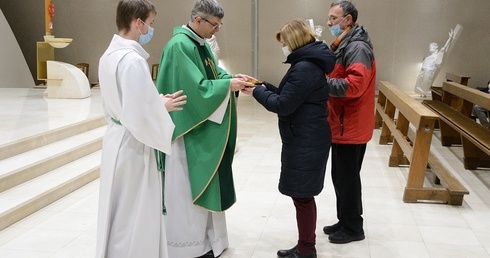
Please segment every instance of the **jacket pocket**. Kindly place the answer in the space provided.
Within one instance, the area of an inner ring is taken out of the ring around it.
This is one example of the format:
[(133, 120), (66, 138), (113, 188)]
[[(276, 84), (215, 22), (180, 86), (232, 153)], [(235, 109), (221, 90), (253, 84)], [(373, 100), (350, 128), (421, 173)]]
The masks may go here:
[(294, 125), (289, 121), (283, 120), (279, 120), (279, 129), (280, 133), (283, 138), (293, 138), (294, 136)]

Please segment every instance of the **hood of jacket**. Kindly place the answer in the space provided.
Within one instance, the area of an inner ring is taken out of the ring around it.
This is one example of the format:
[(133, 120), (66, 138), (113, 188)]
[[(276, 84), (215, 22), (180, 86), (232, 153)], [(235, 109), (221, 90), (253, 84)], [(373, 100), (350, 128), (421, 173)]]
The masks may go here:
[(316, 63), (319, 66), (325, 71), (329, 68), (330, 65), (329, 61), (332, 56), (332, 53), (329, 48), (324, 42), (320, 41), (314, 41), (316, 42), (309, 43), (298, 49), (289, 54), (285, 62), (285, 63), (289, 63), (292, 65), (301, 61), (306, 60)]
[(364, 26), (361, 26), (356, 24), (351, 30), (344, 38), (335, 52), (337, 53), (341, 53), (346, 46), (350, 43), (356, 41), (360, 41), (364, 42), (369, 45), (370, 48), (373, 49), (373, 46), (369, 37), (367, 30)]

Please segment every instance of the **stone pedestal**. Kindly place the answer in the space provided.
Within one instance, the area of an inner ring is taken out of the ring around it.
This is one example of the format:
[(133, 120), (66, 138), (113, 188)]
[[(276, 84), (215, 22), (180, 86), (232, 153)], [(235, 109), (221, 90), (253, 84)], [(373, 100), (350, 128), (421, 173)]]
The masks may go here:
[(47, 61), (47, 84), (46, 94), (48, 98), (57, 98), (80, 99), (90, 97), (90, 84), (86, 76), (80, 69), (73, 65), (66, 63), (55, 61)]

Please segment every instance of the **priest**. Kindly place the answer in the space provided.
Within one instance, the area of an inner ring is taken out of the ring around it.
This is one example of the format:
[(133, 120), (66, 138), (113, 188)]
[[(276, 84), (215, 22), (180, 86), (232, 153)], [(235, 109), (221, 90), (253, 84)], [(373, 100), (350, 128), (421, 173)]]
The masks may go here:
[(239, 74), (234, 76), (219, 67), (206, 40), (211, 37), (220, 30), (224, 13), (218, 2), (214, 0), (197, 0), (191, 12), (191, 19), (188, 24), (174, 28), (173, 36), (163, 49), (156, 84), (158, 91), (162, 93), (183, 90), (188, 98), (188, 103), (183, 111), (170, 114), (176, 126), (172, 139), (172, 155), (161, 154), (160, 169), (165, 171), (164, 197), (166, 210), (167, 243), (170, 257), (214, 257), (220, 255), (228, 246), (228, 238), (224, 211), (232, 206), (236, 199), (232, 173), (232, 163), (235, 147), (237, 128), (235, 94), (230, 93), (254, 85), (245, 81), (251, 76)]

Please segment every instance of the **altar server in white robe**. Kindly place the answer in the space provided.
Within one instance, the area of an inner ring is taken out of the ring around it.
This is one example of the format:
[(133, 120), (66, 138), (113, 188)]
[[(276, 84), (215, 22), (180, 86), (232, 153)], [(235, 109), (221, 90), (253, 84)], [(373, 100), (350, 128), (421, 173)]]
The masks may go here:
[(181, 110), (186, 101), (186, 97), (181, 91), (173, 94), (159, 95), (153, 83), (147, 61), (149, 55), (141, 46), (149, 41), (153, 33), (152, 25), (156, 11), (154, 5), (147, 0), (123, 0), (118, 3), (116, 23), (120, 33), (114, 35), (111, 43), (99, 61), (99, 78), (105, 116), (108, 123), (107, 129), (103, 142), (100, 175), (100, 187), (96, 257), (152, 257), (168, 257), (166, 234), (162, 209), (162, 178), (155, 161), (155, 149), (171, 155), (171, 138), (175, 127), (168, 112), (176, 110)]

